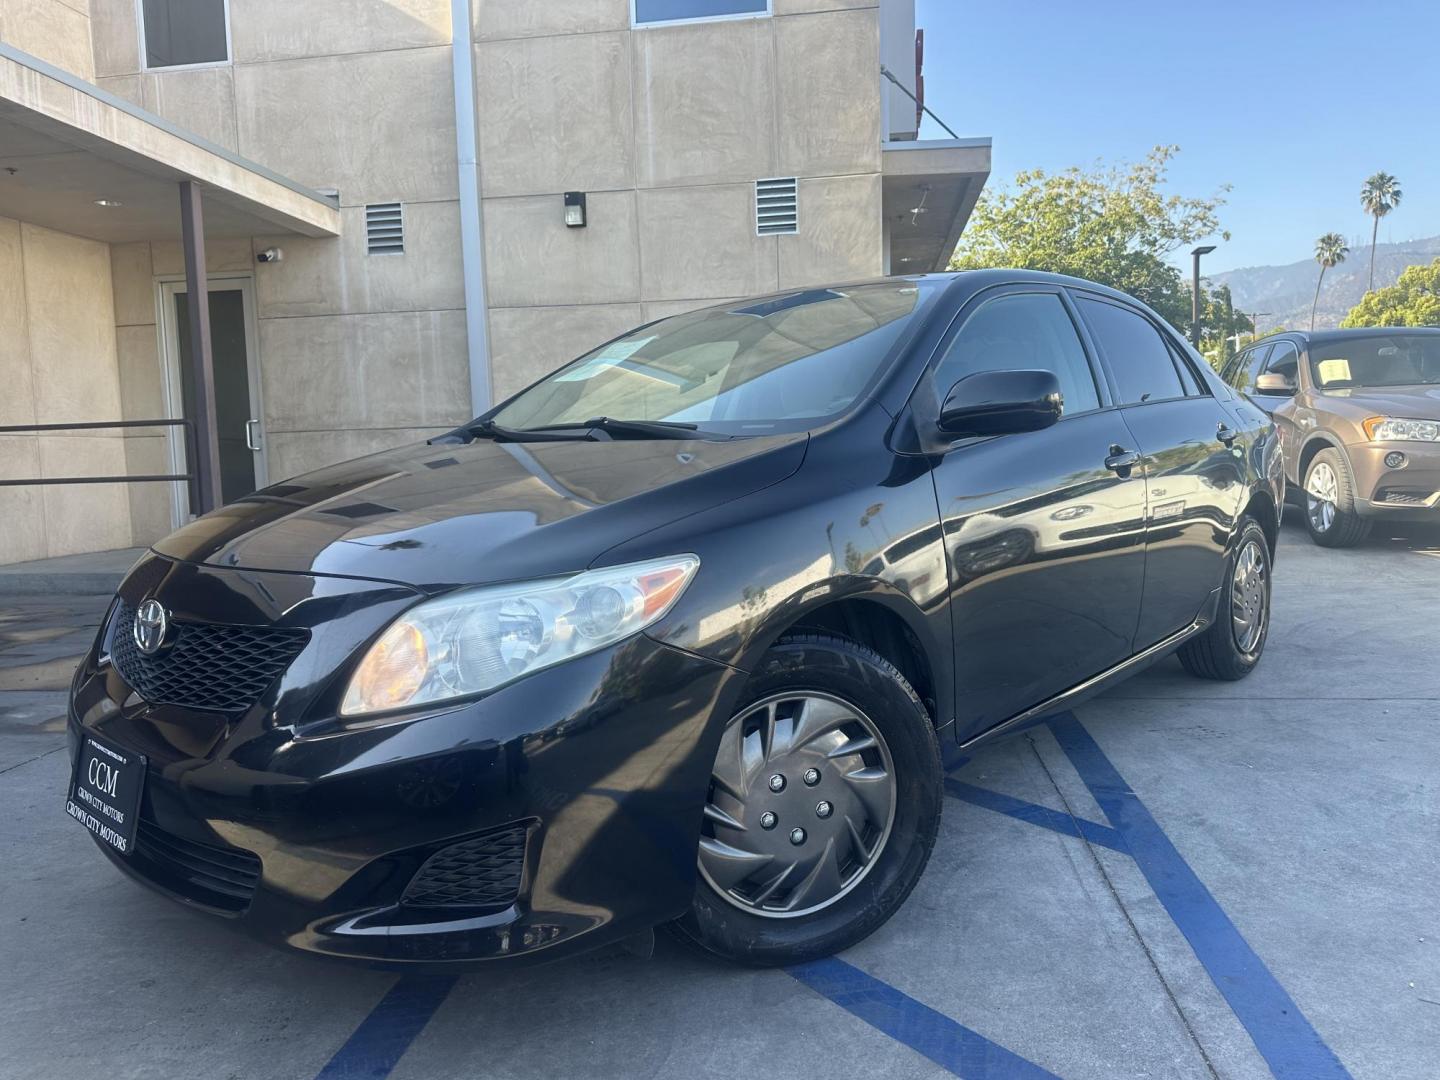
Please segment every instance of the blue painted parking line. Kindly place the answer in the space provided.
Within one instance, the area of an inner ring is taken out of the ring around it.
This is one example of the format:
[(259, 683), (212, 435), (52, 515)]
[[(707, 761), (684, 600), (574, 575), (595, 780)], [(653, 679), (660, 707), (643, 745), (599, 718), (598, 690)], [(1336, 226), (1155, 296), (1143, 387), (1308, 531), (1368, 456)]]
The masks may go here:
[(833, 956), (786, 969), (797, 980), (890, 1037), (907, 1046), (964, 1080), (1059, 1080), (1058, 1077), (844, 961)]
[(396, 983), (318, 1074), (316, 1080), (384, 1080), (392, 1070), (441, 1005), (457, 981), (457, 976), (404, 976)]
[(1349, 1080), (1350, 1075), (1247, 942), (1089, 733), (1071, 713), (1052, 718), (1048, 724), (1066, 755), (1117, 833), (1150, 886), (1249, 1035), (1274, 1076), (1282, 1080)]
[(952, 797), (995, 812), (1072, 837), (1081, 838), (1107, 848), (1129, 854), (1118, 834), (1113, 828), (1087, 820), (1073, 817), (1069, 814), (947, 777), (945, 781), (945, 791)]

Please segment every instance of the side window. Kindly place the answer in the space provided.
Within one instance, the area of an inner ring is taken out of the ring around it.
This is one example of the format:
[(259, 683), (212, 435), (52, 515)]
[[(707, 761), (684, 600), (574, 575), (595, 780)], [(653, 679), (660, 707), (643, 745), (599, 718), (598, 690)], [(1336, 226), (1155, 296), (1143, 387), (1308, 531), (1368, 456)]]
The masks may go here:
[(1062, 390), (1064, 415), (1096, 409), (1100, 404), (1094, 377), (1074, 325), (1060, 297), (1052, 293), (1021, 293), (1001, 296), (986, 302), (970, 315), (946, 351), (934, 374), (936, 393), (942, 398), (957, 381), (970, 374), (993, 370), (1049, 370), (1056, 374)]
[(1185, 392), (1169, 350), (1158, 330), (1140, 314), (1106, 301), (1080, 297), (1078, 301), (1115, 377), (1121, 404), (1155, 401), (1185, 396)]
[(1246, 362), (1237, 372), (1232, 385), (1239, 390), (1246, 391), (1253, 389), (1256, 379), (1261, 372), (1265, 370), (1265, 362), (1271, 352), (1272, 346), (1268, 344), (1255, 348), (1246, 355)]
[(1202, 396), (1208, 394), (1208, 389), (1192, 369), (1190, 364), (1177, 344), (1167, 337), (1166, 342), (1170, 352), (1172, 360), (1180, 376), (1184, 391), (1187, 396)]
[(139, 0), (146, 70), (153, 69), (223, 63), (229, 60), (228, 0)]
[(1251, 350), (1245, 350), (1232, 357), (1225, 365), (1220, 373), (1222, 380), (1228, 385), (1234, 386), (1239, 372), (1248, 361), (1251, 356)]
[(1274, 344), (1270, 357), (1263, 370), (1268, 373), (1282, 374), (1294, 389), (1298, 389), (1298, 378), (1299, 356), (1296, 346), (1288, 340)]

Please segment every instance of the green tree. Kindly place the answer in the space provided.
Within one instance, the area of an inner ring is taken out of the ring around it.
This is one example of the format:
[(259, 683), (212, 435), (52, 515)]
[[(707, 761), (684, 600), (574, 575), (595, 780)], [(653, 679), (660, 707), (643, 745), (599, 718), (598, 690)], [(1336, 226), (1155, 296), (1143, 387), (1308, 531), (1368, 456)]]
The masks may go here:
[(1374, 290), (1374, 274), (1375, 250), (1380, 219), (1400, 204), (1403, 194), (1396, 176), (1381, 171), (1369, 176), (1362, 186), (1361, 195), (1362, 206), (1373, 219), (1368, 285), (1367, 292)]
[(1321, 286), (1326, 270), (1343, 262), (1349, 250), (1340, 234), (1332, 232), (1323, 235), (1317, 239), (1314, 256), (1320, 267), (1310, 321), (1310, 330), (1313, 331)]
[(1440, 326), (1440, 257), (1430, 264), (1408, 267), (1393, 286), (1367, 293), (1342, 321), (1341, 327), (1400, 326)]
[(1075, 275), (1109, 285), (1142, 300), (1179, 328), (1190, 324), (1190, 296), (1180, 270), (1166, 259), (1183, 246), (1219, 232), (1218, 209), (1224, 201), (1221, 193), (1207, 199), (1184, 197), (1162, 191), (1169, 164), (1179, 148), (1159, 145), (1140, 163), (1124, 166), (1068, 169), (1054, 175), (1038, 169), (1019, 173), (1007, 189), (987, 189), (977, 206), (950, 265), (952, 269), (1015, 267)]
[(1202, 325), (1204, 329), (1200, 350), (1216, 370), (1221, 370), (1238, 349), (1237, 339), (1247, 333), (1254, 333), (1252, 316), (1235, 309), (1229, 285), (1222, 285), (1212, 293), (1207, 292), (1202, 285), (1201, 298)]

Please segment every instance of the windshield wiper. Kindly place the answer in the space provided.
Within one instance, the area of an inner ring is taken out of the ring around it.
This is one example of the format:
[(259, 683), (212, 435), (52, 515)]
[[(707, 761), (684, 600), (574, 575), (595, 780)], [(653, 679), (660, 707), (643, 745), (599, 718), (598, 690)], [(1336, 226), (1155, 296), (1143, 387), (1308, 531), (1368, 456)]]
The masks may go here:
[(584, 434), (571, 434), (551, 433), (544, 430), (511, 428), (498, 425), (491, 419), (473, 421), (426, 441), (432, 445), (448, 445), (468, 443), (477, 438), (488, 438), (500, 441), (524, 442), (539, 441), (573, 441), (586, 438)]
[(629, 419), (618, 419), (600, 415), (583, 422), (546, 425), (534, 430), (561, 431), (582, 429), (602, 431), (611, 436), (665, 439), (716, 438), (714, 433), (699, 431), (698, 425), (691, 423)]

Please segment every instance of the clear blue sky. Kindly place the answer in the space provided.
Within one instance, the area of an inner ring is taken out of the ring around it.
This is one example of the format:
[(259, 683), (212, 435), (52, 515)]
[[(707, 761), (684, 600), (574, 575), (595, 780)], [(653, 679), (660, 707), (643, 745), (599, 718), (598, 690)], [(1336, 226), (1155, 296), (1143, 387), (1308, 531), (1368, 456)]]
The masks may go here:
[[(1207, 196), (1226, 183), (1233, 185), (1220, 219), (1233, 236), (1204, 261), (1207, 272), (1310, 258), (1315, 238), (1329, 230), (1368, 243), (1370, 225), (1357, 200), (1362, 180), (1379, 169), (1399, 177), (1404, 195), (1402, 205), (1380, 223), (1381, 242), (1440, 235), (1440, 3), (1435, 0), (1265, 0), (1192, 2), (1125, 0), (916, 0), (917, 22), (926, 33), (925, 76), (927, 104), (959, 134), (994, 137), (993, 183), (1005, 183), (1020, 169), (1137, 160), (1158, 143), (1182, 147), (1169, 175), (1172, 191)], [(946, 137), (928, 117), (921, 138)]]

